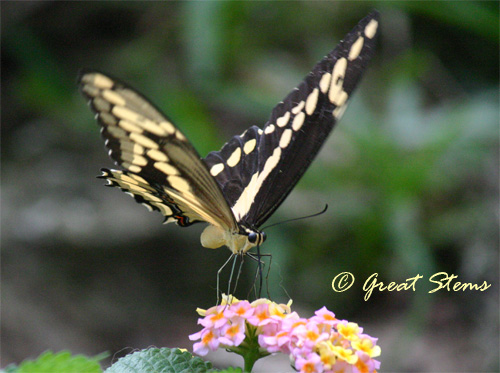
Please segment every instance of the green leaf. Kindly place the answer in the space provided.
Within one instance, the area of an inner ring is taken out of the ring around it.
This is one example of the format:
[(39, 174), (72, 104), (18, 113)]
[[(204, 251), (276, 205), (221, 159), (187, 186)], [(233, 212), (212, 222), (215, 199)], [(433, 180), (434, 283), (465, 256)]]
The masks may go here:
[(99, 358), (91, 358), (81, 355), (73, 355), (68, 351), (62, 351), (58, 353), (54, 353), (50, 351), (46, 351), (39, 356), (36, 360), (29, 360), (22, 362), (16, 370), (12, 370), (9, 368), (8, 372), (25, 373), (55, 372), (76, 373), (101, 373), (102, 369), (98, 363)]
[(216, 372), (221, 373), (241, 373), (244, 371), (241, 368), (237, 367), (229, 367), (223, 370), (219, 370)]
[(197, 372), (199, 373), (211, 371), (213, 365), (209, 362), (206, 362), (200, 358), (194, 356), (188, 352), (184, 352), (179, 349), (161, 348), (150, 348), (144, 350), (138, 351), (128, 355), (120, 359), (104, 372), (107, 373), (131, 373), (148, 372), (163, 373)]

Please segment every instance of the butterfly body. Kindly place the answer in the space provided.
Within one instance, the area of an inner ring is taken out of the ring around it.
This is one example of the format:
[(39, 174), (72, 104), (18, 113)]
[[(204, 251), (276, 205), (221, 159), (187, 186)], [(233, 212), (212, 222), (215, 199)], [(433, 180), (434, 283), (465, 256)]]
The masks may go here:
[(218, 151), (212, 152), (203, 160), (180, 130), (150, 102), (131, 87), (97, 71), (82, 71), (79, 78), (80, 89), (95, 111), (110, 157), (125, 170), (104, 169), (101, 177), (107, 180), (108, 185), (121, 188), (150, 210), (156, 210), (164, 215), (166, 223), (174, 222), (184, 227), (200, 221), (210, 223), (200, 236), (203, 247), (214, 248), (226, 245), (234, 254), (242, 254), (265, 241), (266, 235), (258, 229), (281, 204), (307, 169), (346, 108), (348, 100), (373, 54), (378, 24), (378, 12), (372, 12), (357, 25), (334, 50), (321, 60), (299, 86), (274, 108), (263, 129), (253, 126), (239, 136), (235, 136)]

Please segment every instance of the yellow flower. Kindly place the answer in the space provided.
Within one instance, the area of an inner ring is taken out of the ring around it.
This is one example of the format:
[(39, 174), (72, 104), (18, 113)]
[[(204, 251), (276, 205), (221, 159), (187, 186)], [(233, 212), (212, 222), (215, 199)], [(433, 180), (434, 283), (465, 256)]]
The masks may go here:
[(269, 306), (269, 312), (270, 316), (277, 316), (281, 318), (285, 318), (287, 313), (289, 313), (283, 306), (285, 305), (279, 305), (275, 303), (270, 303)]
[(222, 300), (221, 305), (230, 305), (234, 303), (238, 303), (239, 301), (237, 298), (230, 294), (231, 295), (227, 295), (223, 293), (222, 296)]
[(320, 342), (317, 346), (317, 350), (320, 356), (321, 360), (324, 365), (325, 370), (331, 369), (331, 367), (335, 364), (336, 360), (336, 356), (334, 352), (333, 351), (333, 344), (329, 341), (322, 341), (324, 342)]
[(352, 342), (352, 347), (357, 350), (363, 351), (371, 357), (375, 357), (380, 356), (381, 352), (381, 348), (378, 346), (373, 346), (373, 342), (368, 338), (364, 338), (360, 340)]
[(358, 359), (358, 355), (354, 354), (352, 350), (343, 348), (339, 346), (332, 346), (332, 350), (335, 355), (336, 355), (338, 359), (345, 361), (349, 364), (351, 364), (351, 365), (356, 363)]
[(205, 309), (197, 308), (196, 311), (200, 316), (204, 317), (206, 315), (206, 311)]
[(264, 298), (259, 298), (251, 303), (252, 308), (253, 307), (257, 307), (258, 305), (265, 304), (269, 304), (273, 302), (268, 299)]
[(337, 326), (338, 332), (345, 338), (349, 340), (354, 341), (359, 339), (358, 335), (361, 331), (357, 323), (349, 322), (346, 324), (339, 323)]

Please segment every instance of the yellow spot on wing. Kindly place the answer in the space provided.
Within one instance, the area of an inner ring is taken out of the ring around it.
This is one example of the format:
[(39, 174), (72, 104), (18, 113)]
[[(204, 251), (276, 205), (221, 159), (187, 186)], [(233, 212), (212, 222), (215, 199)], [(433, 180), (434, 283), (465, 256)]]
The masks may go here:
[(316, 108), (317, 103), (319, 94), (319, 92), (318, 88), (314, 88), (312, 92), (311, 92), (306, 100), (305, 109), (306, 112), (309, 116), (313, 113)]
[(130, 171), (137, 173), (141, 172), (142, 168), (136, 165), (134, 165), (128, 162), (123, 162), (122, 161), (121, 166), (129, 170)]
[(181, 192), (182, 193), (189, 193), (190, 189), (189, 183), (186, 180), (179, 176), (168, 176), (168, 181), (173, 188)]
[[(288, 128), (289, 129), (285, 129), (280, 139), (279, 145), (282, 149), (286, 148), (289, 144), (292, 136), (292, 130)], [(303, 114), (302, 112), (301, 114)]]
[(160, 136), (164, 136), (167, 134), (165, 129), (159, 126), (156, 122), (143, 118), (140, 118), (143, 120), (138, 121), (137, 124), (147, 131), (155, 135)]
[(115, 105), (124, 106), (126, 105), (126, 101), (121, 95), (114, 91), (109, 89), (106, 89), (102, 91), (102, 95), (104, 99), (108, 100), (111, 103)]
[(114, 82), (109, 78), (99, 73), (89, 73), (91, 74), (86, 74), (82, 79), (82, 81), (90, 83), (101, 89), (106, 89), (111, 88), (114, 84)]
[(243, 149), (245, 154), (247, 154), (251, 153), (254, 149), (256, 145), (256, 139), (252, 139), (248, 141), (247, 141), (244, 146)]
[(297, 114), (302, 110), (305, 104), (305, 103), (303, 100), (301, 101), (293, 108), (292, 108), (291, 112), (296, 115)]
[(163, 172), (164, 174), (169, 175), (176, 175), (178, 174), (178, 170), (176, 168), (169, 164), (164, 162), (155, 162), (154, 165), (155, 168)]
[(176, 129), (175, 128), (173, 124), (169, 122), (165, 121), (159, 123), (159, 126), (165, 130), (168, 134), (174, 134)]
[(145, 166), (147, 163), (147, 159), (140, 155), (134, 154), (135, 153), (123, 152), (121, 154), (121, 159), (122, 157), (123, 161), (128, 162), (134, 165), (141, 166)]
[(344, 78), (347, 65), (347, 58), (340, 58), (335, 64), (333, 68), (330, 88), (329, 95), (329, 100), (334, 103), (338, 94), (342, 91), (343, 83), (343, 78)]
[(364, 32), (367, 38), (372, 39), (376, 33), (377, 31), (378, 25), (378, 21), (377, 21), (374, 19), (372, 19), (367, 25), (365, 28)]
[(143, 154), (144, 152), (144, 147), (138, 144), (127, 141), (121, 141), (120, 144), (120, 148), (123, 153), (123, 151), (137, 154)]
[(156, 161), (166, 162), (169, 160), (166, 154), (158, 150), (152, 149), (151, 149), (147, 151), (147, 155), (152, 159)]
[(287, 111), (283, 116), (277, 119), (276, 124), (280, 127), (284, 127), (288, 122), (290, 118), (290, 112)]
[(131, 122), (136, 122), (140, 121), (141, 117), (141, 115), (134, 111), (122, 106), (114, 106), (112, 110), (112, 113), (118, 117), (122, 119), (125, 119), (130, 121)]
[(241, 156), (241, 148), (239, 147), (237, 147), (230, 156), (227, 161), (227, 165), (230, 167), (233, 167), (237, 165), (240, 160)]
[(274, 132), (275, 128), (275, 125), (273, 124), (271, 124), (267, 126), (266, 127), (264, 131), (265, 134), (269, 134), (273, 132)]
[(142, 132), (144, 131), (142, 129), (131, 122), (123, 119), (118, 122), (118, 125), (125, 130), (129, 132), (143, 133)]
[(319, 84), (320, 89), (323, 94), (325, 94), (328, 90), (330, 84), (331, 74), (329, 73), (325, 73), (321, 78)]
[(300, 112), (293, 120), (292, 124), (292, 128), (294, 131), (298, 131), (302, 126), (304, 122), (305, 118), (305, 114), (304, 112)]
[(359, 55), (362, 49), (364, 43), (364, 39), (361, 35), (352, 46), (349, 52), (348, 59), (351, 61), (357, 58)]
[(178, 130), (176, 130), (175, 135), (178, 139), (182, 141), (186, 140), (186, 137)]
[(220, 163), (213, 165), (210, 170), (211, 175), (215, 177), (216, 176), (221, 172), (224, 170), (224, 165), (223, 163)]
[(147, 137), (137, 133), (131, 133), (130, 135), (130, 139), (135, 142), (147, 148), (153, 149), (157, 149), (160, 147), (159, 146), (156, 142), (152, 140)]

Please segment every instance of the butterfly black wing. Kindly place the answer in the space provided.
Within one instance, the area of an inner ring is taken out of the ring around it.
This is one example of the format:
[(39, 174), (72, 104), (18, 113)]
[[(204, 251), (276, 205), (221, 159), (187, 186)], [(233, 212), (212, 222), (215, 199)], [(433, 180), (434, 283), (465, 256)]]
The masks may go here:
[(166, 218), (166, 222), (175, 222), (184, 227), (198, 221), (205, 221), (224, 230), (233, 231), (238, 229), (235, 219), (219, 187), (194, 148), (177, 127), (151, 103), (136, 91), (125, 84), (96, 71), (82, 71), (79, 78), (80, 90), (87, 97), (101, 127), (101, 132), (110, 156), (125, 171), (103, 169), (102, 178), (107, 179), (108, 185), (119, 187), (151, 210), (159, 210)]
[(233, 211), (237, 221), (257, 228), (264, 223), (288, 195), (304, 173), (320, 149), (336, 122), (340, 119), (346, 108), (348, 100), (356, 87), (374, 52), (379, 14), (375, 10), (362, 20), (358, 24), (335, 49), (320, 61), (302, 83), (274, 108), (269, 119), (262, 130), (257, 127), (252, 127), (239, 136), (235, 136), (217, 152), (211, 152), (205, 159), (212, 175), (216, 179)]

